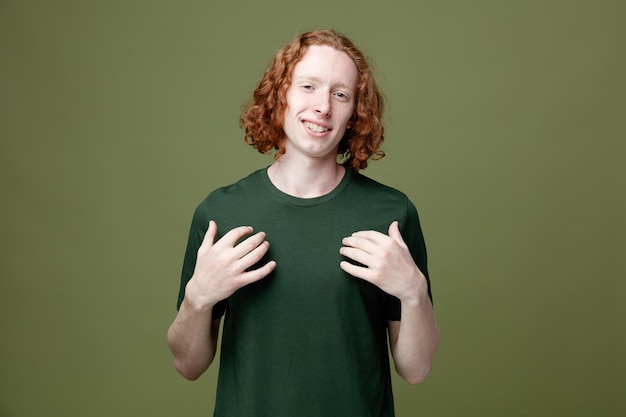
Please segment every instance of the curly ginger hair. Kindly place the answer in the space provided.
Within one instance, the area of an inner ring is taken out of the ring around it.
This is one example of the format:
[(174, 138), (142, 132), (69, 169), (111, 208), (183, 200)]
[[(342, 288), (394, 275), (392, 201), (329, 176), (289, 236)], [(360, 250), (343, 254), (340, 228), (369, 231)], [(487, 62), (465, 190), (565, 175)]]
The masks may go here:
[(285, 134), (283, 128), (287, 102), (286, 97), (294, 67), (302, 60), (309, 46), (314, 45), (324, 45), (332, 47), (347, 54), (354, 62), (358, 71), (357, 88), (354, 111), (349, 126), (339, 144), (338, 154), (344, 161), (345, 166), (357, 172), (367, 167), (369, 158), (380, 159), (386, 155), (380, 148), (384, 139), (384, 130), (382, 122), (383, 98), (377, 87), (371, 70), (362, 52), (346, 37), (332, 30), (319, 31), (302, 33), (285, 46), (275, 55), (254, 92), (252, 102), (242, 113), (240, 121), (245, 133), (245, 141), (263, 154), (273, 149), (278, 149), (275, 159), (286, 153), (283, 141)]

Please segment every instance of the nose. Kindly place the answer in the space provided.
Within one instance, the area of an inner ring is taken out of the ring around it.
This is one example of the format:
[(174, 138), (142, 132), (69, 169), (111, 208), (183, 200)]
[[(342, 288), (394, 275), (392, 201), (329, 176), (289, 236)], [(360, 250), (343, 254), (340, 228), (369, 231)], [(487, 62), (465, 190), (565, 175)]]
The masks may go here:
[(317, 98), (314, 104), (314, 110), (316, 114), (328, 117), (331, 113), (330, 94), (326, 93), (320, 93)]

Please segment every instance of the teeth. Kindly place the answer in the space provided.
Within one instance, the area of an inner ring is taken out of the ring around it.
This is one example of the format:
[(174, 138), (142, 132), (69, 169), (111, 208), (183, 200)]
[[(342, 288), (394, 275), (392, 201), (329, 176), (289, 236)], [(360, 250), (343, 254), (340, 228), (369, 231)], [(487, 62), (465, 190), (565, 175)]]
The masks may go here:
[(310, 122), (304, 122), (305, 126), (311, 130), (316, 133), (322, 133), (328, 131), (329, 129), (322, 126), (317, 125)]

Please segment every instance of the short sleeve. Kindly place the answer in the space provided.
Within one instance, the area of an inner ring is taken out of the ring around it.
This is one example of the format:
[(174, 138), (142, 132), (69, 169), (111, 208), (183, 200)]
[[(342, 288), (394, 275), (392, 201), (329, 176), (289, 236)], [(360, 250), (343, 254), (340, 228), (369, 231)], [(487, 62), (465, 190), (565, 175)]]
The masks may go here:
[(409, 249), (416, 264), (425, 277), (428, 285), (428, 294), (432, 303), (433, 299), (431, 285), (428, 269), (426, 245), (417, 210), (413, 203), (407, 199), (407, 209), (404, 227), (401, 226), (401, 231), (404, 239)]

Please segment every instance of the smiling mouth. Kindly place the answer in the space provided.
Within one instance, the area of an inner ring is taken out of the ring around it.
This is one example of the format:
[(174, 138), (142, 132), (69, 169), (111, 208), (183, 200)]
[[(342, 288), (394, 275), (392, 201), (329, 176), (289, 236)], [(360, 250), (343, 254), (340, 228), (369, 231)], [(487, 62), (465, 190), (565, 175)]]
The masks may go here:
[(330, 130), (330, 129), (313, 123), (306, 121), (305, 120), (304, 124), (308, 129), (315, 133), (323, 133)]

